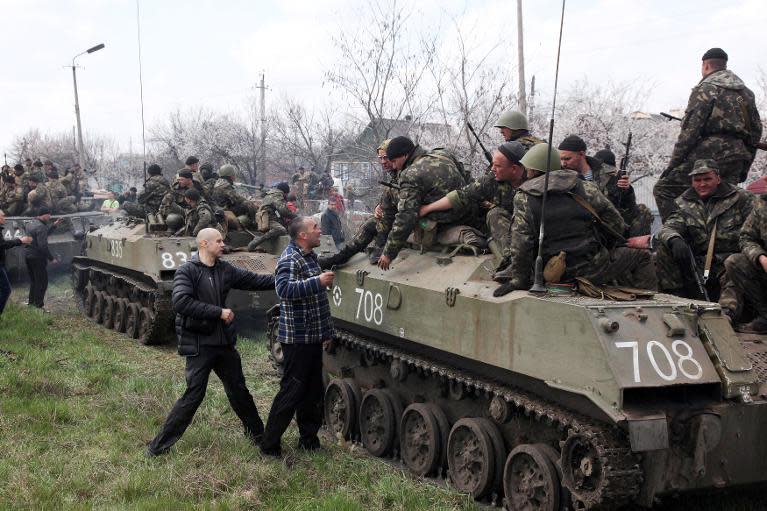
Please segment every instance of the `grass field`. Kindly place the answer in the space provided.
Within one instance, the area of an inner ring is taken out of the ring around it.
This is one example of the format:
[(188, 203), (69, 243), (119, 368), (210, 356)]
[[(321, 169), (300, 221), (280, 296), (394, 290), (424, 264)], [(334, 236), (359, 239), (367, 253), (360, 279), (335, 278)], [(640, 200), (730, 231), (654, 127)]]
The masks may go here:
[[(284, 442), (285, 462), (262, 458), (242, 434), (240, 423), (229, 407), (219, 381), (213, 375), (206, 398), (188, 431), (169, 455), (153, 459), (142, 456), (148, 441), (157, 433), (167, 412), (183, 390), (183, 361), (171, 347), (148, 348), (78, 317), (65, 276), (54, 281), (48, 305), (55, 311), (50, 315), (11, 302), (0, 320), (0, 510), (27, 509), (197, 509), (372, 510), (479, 509), (470, 498), (414, 478), (385, 462), (366, 456), (358, 447), (331, 445), (324, 452), (314, 453), (293, 450), (297, 433), (292, 426)], [(239, 343), (249, 385), (264, 420), (278, 384), (261, 339)], [(754, 510), (767, 508), (759, 492), (739, 493), (731, 496), (678, 499), (656, 509)], [(15, 291), (14, 300), (22, 300), (23, 288)]]

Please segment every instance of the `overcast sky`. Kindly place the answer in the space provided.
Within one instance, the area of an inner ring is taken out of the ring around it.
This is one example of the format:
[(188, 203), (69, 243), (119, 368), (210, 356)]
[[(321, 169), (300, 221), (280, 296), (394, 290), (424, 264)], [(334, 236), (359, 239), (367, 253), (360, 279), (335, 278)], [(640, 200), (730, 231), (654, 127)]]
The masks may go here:
[[(218, 111), (243, 110), (263, 69), (267, 75), (267, 101), (285, 95), (311, 104), (326, 99), (331, 92), (324, 82), (324, 71), (338, 61), (331, 34), (370, 22), (360, 10), (361, 0), (288, 0), (277, 2), (234, 0), (140, 0), (145, 112), (147, 125), (162, 120), (172, 109), (203, 106)], [(71, 131), (75, 123), (72, 77), (69, 65), (74, 55), (103, 41), (107, 48), (78, 58), (78, 85), (84, 131), (114, 137), (126, 151), (130, 141), (138, 153), (141, 139), (136, 0), (0, 0), (0, 150), (9, 151), (13, 138), (34, 127), (49, 132)], [(767, 11), (764, 0), (715, 1), (711, 0), (567, 0), (559, 90), (576, 80), (625, 82), (634, 80), (653, 85), (653, 92), (643, 109), (655, 112), (685, 105), (691, 87), (700, 79), (700, 55), (711, 46), (720, 46), (730, 54), (730, 67), (754, 89), (767, 44)], [(512, 0), (421, 0), (400, 3), (431, 27), (453, 17), (489, 47), (503, 41), (509, 64), (516, 66), (516, 3)], [(535, 74), (539, 90), (552, 90), (561, 2), (552, 0), (524, 1), (526, 68), (528, 77)], [(441, 39), (450, 45), (449, 31)], [(441, 24), (448, 31), (450, 22)]]

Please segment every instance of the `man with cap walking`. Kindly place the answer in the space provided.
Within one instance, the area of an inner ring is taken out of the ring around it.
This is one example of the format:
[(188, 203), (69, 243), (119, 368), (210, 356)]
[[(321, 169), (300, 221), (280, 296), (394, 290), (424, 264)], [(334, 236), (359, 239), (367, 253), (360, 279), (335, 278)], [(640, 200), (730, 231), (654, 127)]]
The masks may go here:
[(728, 55), (721, 48), (711, 48), (702, 57), (702, 79), (692, 90), (681, 126), (681, 130), (669, 163), (653, 190), (661, 217), (665, 221), (677, 207), (673, 201), (687, 189), (689, 172), (696, 160), (709, 159), (714, 160), (722, 181), (734, 185), (745, 180), (756, 153), (756, 145), (762, 135), (762, 125), (753, 93), (740, 78), (727, 68)]
[[(692, 184), (676, 201), (676, 208), (670, 215), (657, 235), (656, 263), (660, 290), (678, 296), (702, 299), (695, 275), (691, 272), (696, 271), (704, 283), (710, 300), (715, 301), (719, 300), (724, 312), (733, 319), (736, 315), (738, 301), (734, 287), (725, 277), (724, 262), (731, 254), (739, 252), (740, 230), (754, 206), (755, 197), (750, 193), (724, 181), (720, 175), (715, 161), (710, 159), (696, 161), (690, 174)], [(629, 246), (640, 248), (650, 246), (650, 235), (629, 240)]]
[(568, 135), (558, 146), (562, 168), (576, 171), (582, 179), (594, 182), (601, 191), (619, 211), (626, 224), (626, 230), (623, 234), (627, 236), (633, 236), (650, 233), (652, 222), (652, 214), (646, 206), (637, 204), (635, 193), (628, 176), (619, 174), (614, 164), (615, 160), (614, 156), (610, 151), (607, 155), (603, 152), (603, 156), (609, 160), (612, 154), (612, 164), (600, 159), (586, 155), (587, 145), (578, 135)]
[(544, 142), (530, 133), (528, 121), (527, 117), (521, 112), (514, 110), (508, 110), (501, 114), (493, 127), (498, 128), (505, 141), (517, 141), (524, 146), (526, 150), (539, 143)]
[(493, 278), (499, 281), (508, 281), (507, 271), (510, 261), (511, 226), (513, 214), (513, 201), (516, 191), (526, 179), (526, 170), (520, 162), (527, 150), (523, 144), (517, 141), (502, 143), (494, 152), (492, 158), (491, 173), (485, 173), (475, 181), (459, 189), (450, 192), (445, 196), (433, 203), (421, 206), (419, 216), (425, 216), (433, 212), (454, 209), (462, 209), (470, 212), (474, 210), (473, 205), (480, 204), (488, 210), (485, 219), (487, 232), (492, 238), (490, 244), (492, 251), (502, 259)]
[[(382, 255), (377, 263), (382, 270), (388, 270), (391, 262), (405, 245), (408, 238), (417, 225), (420, 207), (441, 198), (449, 192), (467, 185), (466, 177), (459, 167), (457, 162), (449, 153), (438, 149), (428, 152), (416, 145), (408, 137), (400, 136), (392, 139), (386, 150), (386, 154), (392, 165), (399, 173), (399, 198), (397, 212)], [(448, 210), (432, 213), (429, 218), (439, 224), (458, 222), (467, 217), (466, 212), (459, 210)]]
[(51, 216), (51, 209), (44, 205), (38, 208), (37, 217), (26, 225), (26, 235), (32, 238), (31, 243), (25, 245), (25, 260), (30, 281), (28, 300), (29, 305), (42, 309), (44, 305), (44, 299), (48, 284), (47, 263), (55, 259), (48, 246), (49, 223)]

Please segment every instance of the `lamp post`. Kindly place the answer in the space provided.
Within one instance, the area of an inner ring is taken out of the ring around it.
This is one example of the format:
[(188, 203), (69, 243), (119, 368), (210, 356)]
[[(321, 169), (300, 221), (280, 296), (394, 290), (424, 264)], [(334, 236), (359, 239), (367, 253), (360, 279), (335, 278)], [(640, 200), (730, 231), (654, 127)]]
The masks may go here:
[(89, 54), (102, 49), (106, 46), (102, 43), (101, 43), (83, 52), (78, 54), (73, 57), (71, 66), (73, 75), (76, 120), (78, 141), (78, 161), (81, 168), (85, 169), (85, 164), (83, 142), (78, 95), (76, 76), (76, 66), (75, 62), (76, 58), (85, 54)]

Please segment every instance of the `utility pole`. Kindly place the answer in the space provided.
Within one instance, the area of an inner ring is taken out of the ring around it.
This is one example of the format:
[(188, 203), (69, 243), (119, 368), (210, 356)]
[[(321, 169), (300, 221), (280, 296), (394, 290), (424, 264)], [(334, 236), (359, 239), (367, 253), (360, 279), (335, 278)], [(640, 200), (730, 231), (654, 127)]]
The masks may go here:
[(260, 89), (260, 129), (261, 145), (259, 163), (259, 170), (261, 174), (261, 182), (264, 182), (265, 177), (266, 159), (266, 122), (265, 99), (265, 92), (266, 88), (265, 83), (265, 73), (262, 71), (260, 83), (256, 88)]
[(520, 111), (525, 115), (527, 115), (527, 102), (525, 88), (524, 56), (523, 41), (523, 25), (522, 4), (522, 0), (517, 0), (517, 8), (518, 54), (518, 74), (519, 72), (518, 85), (519, 89), (518, 94), (518, 106)]
[(82, 130), (80, 116), (79, 100), (77, 87), (76, 72), (76, 68), (78, 67), (75, 62), (76, 58), (82, 55), (89, 54), (103, 49), (106, 46), (102, 43), (91, 48), (74, 56), (72, 60), (72, 65), (66, 67), (71, 67), (73, 75), (74, 94), (77, 131), (78, 157), (78, 161), (81, 168), (85, 169), (85, 159), (82, 134)]
[(528, 119), (532, 119), (534, 110), (534, 105), (535, 105), (534, 101), (535, 93), (535, 75), (533, 75), (531, 81), (531, 87), (529, 107), (528, 115)]

